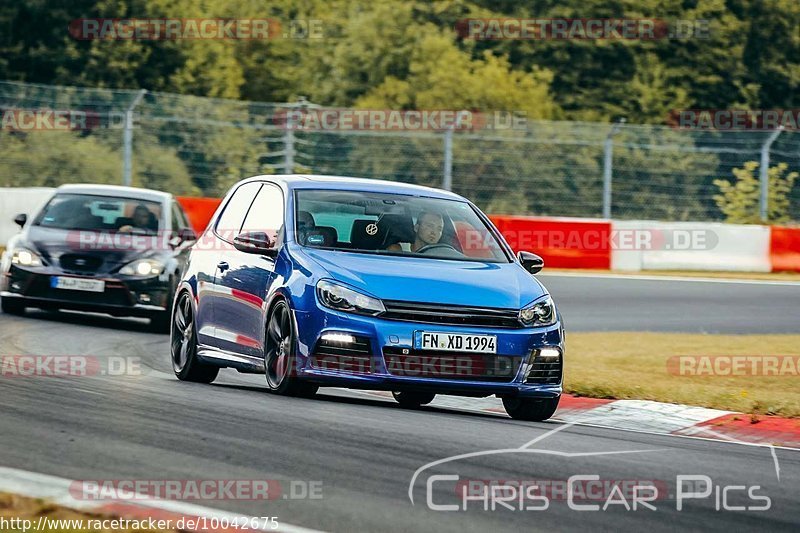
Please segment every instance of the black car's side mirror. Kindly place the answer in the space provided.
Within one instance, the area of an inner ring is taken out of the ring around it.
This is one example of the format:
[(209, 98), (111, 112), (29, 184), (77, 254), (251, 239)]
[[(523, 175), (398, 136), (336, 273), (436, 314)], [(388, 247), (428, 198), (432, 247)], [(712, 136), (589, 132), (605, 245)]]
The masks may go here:
[(542, 270), (544, 266), (544, 261), (540, 256), (526, 251), (520, 251), (517, 255), (518, 259), (525, 270), (532, 274), (536, 274)]
[(25, 223), (27, 222), (27, 218), (28, 218), (26, 214), (22, 213), (23, 214), (18, 214), (13, 220), (20, 228), (24, 227)]
[(234, 247), (238, 250), (248, 253), (260, 254), (274, 257), (278, 254), (277, 241), (272, 239), (264, 232), (242, 232), (234, 238), (233, 243)]
[(178, 237), (181, 242), (189, 242), (197, 240), (197, 235), (193, 229), (189, 228), (183, 228), (178, 231)]

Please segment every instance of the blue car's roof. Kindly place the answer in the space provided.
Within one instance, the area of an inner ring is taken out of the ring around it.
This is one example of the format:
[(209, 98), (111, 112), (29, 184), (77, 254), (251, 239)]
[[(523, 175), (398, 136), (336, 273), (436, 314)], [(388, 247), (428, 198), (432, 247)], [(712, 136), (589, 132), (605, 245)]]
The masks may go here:
[(247, 180), (270, 181), (284, 185), (288, 190), (309, 189), (342, 190), (402, 194), (463, 201), (466, 199), (451, 192), (439, 189), (404, 183), (373, 179), (335, 176), (299, 175), (264, 175), (252, 177)]

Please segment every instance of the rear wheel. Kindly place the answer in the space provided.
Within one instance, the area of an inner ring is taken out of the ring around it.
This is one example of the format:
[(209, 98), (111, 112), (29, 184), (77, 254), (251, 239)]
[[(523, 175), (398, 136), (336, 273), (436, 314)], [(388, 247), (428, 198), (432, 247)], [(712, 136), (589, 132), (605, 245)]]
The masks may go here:
[(176, 303), (173, 310), (173, 324), (170, 343), (173, 369), (179, 380), (202, 383), (211, 383), (217, 378), (219, 367), (202, 363), (197, 356), (197, 339), (191, 297), (188, 292), (184, 292)]
[(17, 315), (23, 315), (25, 308), (24, 301), (14, 298), (2, 298), (0, 301), (0, 307), (4, 313), (8, 314)]
[(274, 305), (268, 318), (265, 348), (265, 360), (266, 380), (270, 391), (277, 394), (310, 397), (317, 392), (318, 386), (298, 379), (296, 373), (296, 337), (289, 307), (285, 301), (281, 300)]
[(505, 410), (513, 419), (529, 421), (543, 421), (549, 419), (555, 412), (558, 406), (560, 398), (503, 398), (503, 402)]
[(409, 391), (400, 392), (392, 392), (394, 398), (402, 407), (411, 408), (416, 408), (431, 403), (435, 397), (435, 393), (417, 392), (407, 392)]

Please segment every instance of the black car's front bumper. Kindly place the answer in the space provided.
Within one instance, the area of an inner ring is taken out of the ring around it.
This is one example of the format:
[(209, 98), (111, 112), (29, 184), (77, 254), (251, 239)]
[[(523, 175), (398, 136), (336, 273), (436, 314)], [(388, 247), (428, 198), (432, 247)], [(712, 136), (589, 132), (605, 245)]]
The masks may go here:
[[(4, 274), (0, 288), (0, 297), (21, 301), (26, 306), (47, 309), (65, 309), (100, 312), (120, 316), (150, 317), (154, 314), (168, 310), (171, 305), (169, 280), (157, 276), (143, 279), (117, 277), (109, 275), (84, 276), (65, 273), (49, 269), (30, 270), (11, 265), (9, 271)], [(106, 282), (104, 292), (93, 292), (53, 288), (50, 280), (55, 276), (61, 276), (99, 280)]]

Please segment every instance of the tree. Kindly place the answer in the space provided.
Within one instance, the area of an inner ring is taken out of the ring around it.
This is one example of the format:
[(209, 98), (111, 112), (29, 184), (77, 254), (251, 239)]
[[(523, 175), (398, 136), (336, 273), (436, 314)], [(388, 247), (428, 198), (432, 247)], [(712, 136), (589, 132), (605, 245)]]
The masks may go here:
[[(713, 196), (716, 204), (726, 217), (726, 221), (731, 223), (754, 224), (762, 223), (759, 210), (761, 194), (760, 179), (754, 174), (760, 165), (754, 161), (749, 161), (744, 164), (743, 168), (733, 169), (734, 181), (718, 179), (713, 182), (721, 190), (719, 195)], [(785, 173), (788, 167), (787, 163), (781, 163), (768, 169), (768, 200), (767, 223), (779, 223), (788, 221), (789, 195), (798, 176), (798, 172)]]

